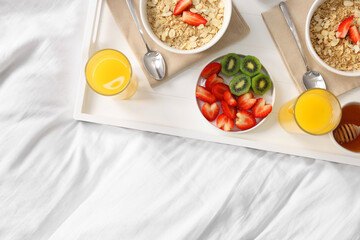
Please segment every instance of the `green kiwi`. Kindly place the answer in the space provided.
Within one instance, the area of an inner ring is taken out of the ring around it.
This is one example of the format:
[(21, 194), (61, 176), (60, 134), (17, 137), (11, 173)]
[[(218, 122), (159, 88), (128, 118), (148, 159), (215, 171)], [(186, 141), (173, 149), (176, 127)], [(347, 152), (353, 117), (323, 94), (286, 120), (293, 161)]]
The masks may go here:
[(222, 68), (221, 69), (222, 73), (226, 75), (227, 76), (232, 76), (236, 74), (240, 71), (240, 65), (241, 59), (237, 54), (233, 53), (229, 53), (222, 58), (221, 63)]
[(261, 66), (260, 60), (255, 57), (249, 55), (242, 59), (242, 60), (240, 64), (240, 69), (242, 72), (243, 73), (249, 75), (251, 78), (259, 73), (260, 73), (262, 65)]
[(230, 81), (230, 87), (229, 85), (230, 91), (231, 93), (237, 96), (239, 96), (248, 92), (251, 86), (251, 78), (245, 74), (241, 74), (236, 76)]
[(251, 83), (252, 90), (253, 90), (255, 94), (262, 95), (271, 88), (272, 84), (270, 77), (264, 74), (261, 73), (252, 78)]

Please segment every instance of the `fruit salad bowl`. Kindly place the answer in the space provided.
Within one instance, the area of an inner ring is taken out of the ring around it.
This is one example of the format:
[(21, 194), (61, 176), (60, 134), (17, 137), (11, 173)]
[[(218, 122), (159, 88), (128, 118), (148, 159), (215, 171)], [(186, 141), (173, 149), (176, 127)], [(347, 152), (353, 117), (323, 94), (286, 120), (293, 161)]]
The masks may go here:
[[(163, 48), (171, 52), (181, 54), (193, 54), (202, 52), (213, 46), (221, 39), (229, 25), (232, 13), (232, 0), (213, 0), (218, 2), (215, 10), (213, 5), (209, 6), (209, 2), (200, 0), (174, 0), (171, 6), (163, 6), (163, 0), (140, 0), (140, 12), (141, 20), (146, 31), (153, 41)], [(214, 11), (216, 15), (207, 14)]]
[(199, 75), (196, 82), (195, 99), (200, 114), (204, 120), (212, 125), (221, 132), (246, 133), (259, 127), (272, 112), (272, 107), (275, 101), (275, 88), (272, 82), (270, 74), (257, 58), (253, 56), (247, 56), (240, 54), (229, 53), (229, 54), (216, 58), (207, 64)]

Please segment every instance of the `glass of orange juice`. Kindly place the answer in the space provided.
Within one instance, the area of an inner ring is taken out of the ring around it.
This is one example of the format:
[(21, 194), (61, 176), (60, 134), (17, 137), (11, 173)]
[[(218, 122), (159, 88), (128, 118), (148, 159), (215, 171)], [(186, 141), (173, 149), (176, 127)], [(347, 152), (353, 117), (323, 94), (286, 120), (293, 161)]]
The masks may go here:
[(134, 95), (137, 89), (138, 83), (136, 76), (133, 74), (131, 65), (129, 61), (124, 54), (116, 50), (110, 49), (104, 49), (95, 53), (88, 61), (85, 68), (85, 73), (88, 85), (96, 92), (102, 95), (107, 96), (114, 96), (118, 99), (127, 99)]
[(278, 120), (281, 126), (287, 131), (291, 133), (306, 133), (314, 135), (320, 135), (328, 133), (337, 127), (341, 119), (342, 112), (341, 110), (341, 106), (337, 98), (330, 92), (324, 89), (314, 88), (315, 89), (310, 89), (301, 94), (298, 98), (292, 100), (282, 105), (278, 113)]

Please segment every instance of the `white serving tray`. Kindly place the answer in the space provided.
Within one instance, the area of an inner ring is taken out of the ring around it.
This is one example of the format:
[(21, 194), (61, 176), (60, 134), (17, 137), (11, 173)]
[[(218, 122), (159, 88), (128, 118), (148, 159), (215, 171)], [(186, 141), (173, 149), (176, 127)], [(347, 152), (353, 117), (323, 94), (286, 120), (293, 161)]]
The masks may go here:
[[(89, 2), (89, 10), (82, 58), (84, 67), (89, 56), (98, 50), (105, 48), (113, 48), (122, 51), (130, 60), (139, 81), (139, 89), (131, 99), (122, 101), (96, 94), (87, 86), (83, 69), (79, 69), (79, 83), (74, 113), (74, 118), (78, 120), (129, 128), (209, 141), (241, 146), (307, 157), (360, 166), (360, 154), (348, 152), (335, 145), (331, 140), (329, 135), (317, 136), (289, 134), (281, 128), (277, 121), (277, 113), (281, 105), (298, 95), (290, 77), (261, 17), (261, 12), (265, 11), (280, 2), (280, 0), (262, 1), (238, 1), (234, 2), (251, 29), (251, 33), (244, 39), (230, 46), (226, 46), (216, 55), (210, 56), (177, 76), (161, 84), (155, 88), (151, 88), (144, 74), (113, 19), (105, 0), (94, 0)], [(206, 63), (220, 55), (223, 55), (230, 52), (257, 56), (271, 74), (276, 91), (276, 100), (272, 112), (261, 126), (247, 133), (222, 133), (206, 122), (207, 121), (199, 112), (195, 97), (195, 85), (199, 74)], [(342, 105), (352, 101), (359, 101), (360, 87), (339, 97)]]

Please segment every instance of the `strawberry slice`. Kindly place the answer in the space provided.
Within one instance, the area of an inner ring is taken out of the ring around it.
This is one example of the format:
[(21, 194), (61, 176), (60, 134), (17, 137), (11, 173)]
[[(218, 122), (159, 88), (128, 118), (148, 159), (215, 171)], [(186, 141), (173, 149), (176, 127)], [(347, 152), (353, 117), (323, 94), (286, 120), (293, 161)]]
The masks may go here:
[(179, 0), (174, 9), (173, 15), (180, 15), (183, 11), (187, 10), (191, 7), (193, 3), (192, 4), (192, 0)]
[(340, 24), (336, 33), (336, 37), (341, 38), (345, 38), (347, 34), (352, 22), (354, 18), (353, 14), (352, 16), (351, 16), (347, 18)]
[(248, 92), (244, 94), (243, 94), (239, 97), (237, 101), (239, 110), (240, 109), (247, 110), (253, 107), (257, 100), (253, 95), (252, 92)]
[(230, 118), (223, 113), (223, 114), (220, 115), (217, 120), (217, 127), (225, 131), (230, 131), (234, 126), (234, 120)]
[(207, 22), (207, 20), (203, 18), (200, 14), (194, 13), (190, 11), (184, 11), (182, 17), (182, 21), (189, 24), (194, 26), (198, 26), (202, 24), (204, 24), (204, 26)]
[(272, 105), (266, 104), (265, 99), (261, 98), (259, 98), (253, 107), (252, 110), (253, 113), (256, 118), (263, 118), (267, 116), (272, 110)]
[(238, 128), (242, 130), (246, 130), (251, 128), (255, 126), (256, 124), (256, 120), (253, 114), (245, 110), (240, 110), (236, 115), (237, 118), (235, 123)]
[(224, 79), (216, 74), (215, 72), (214, 74), (213, 74), (206, 80), (205, 85), (206, 89), (210, 91), (211, 91), (213, 86), (217, 83), (224, 83)]
[(218, 74), (220, 72), (221, 68), (221, 64), (216, 62), (212, 62), (214, 63), (210, 63), (206, 66), (205, 67), (202, 71), (201, 74), (202, 77), (206, 79), (208, 78), (215, 73)]
[(356, 45), (360, 40), (360, 34), (358, 29), (356, 25), (352, 25), (349, 29), (349, 32), (348, 32), (351, 39)]
[(204, 116), (207, 120), (211, 122), (211, 121), (215, 120), (218, 115), (220, 110), (219, 106), (215, 103), (213, 103), (210, 105), (209, 103), (205, 103), (202, 108), (202, 112)]
[(196, 89), (196, 97), (205, 102), (212, 103), (214, 103), (216, 100), (215, 96), (210, 92), (203, 87), (199, 85), (198, 85)]
[(224, 93), (227, 91), (229, 91), (229, 89), (228, 85), (227, 85), (223, 83), (215, 83), (217, 84), (213, 85), (211, 92), (216, 98), (216, 99), (221, 100), (223, 100)]
[(229, 105), (224, 101), (222, 99), (221, 103), (221, 107), (225, 115), (227, 115), (229, 118), (234, 119), (236, 118), (236, 108)]
[(236, 100), (233, 95), (232, 95), (230, 91), (227, 91), (225, 92), (223, 97), (224, 101), (226, 101), (227, 104), (234, 107), (237, 107), (238, 104)]

